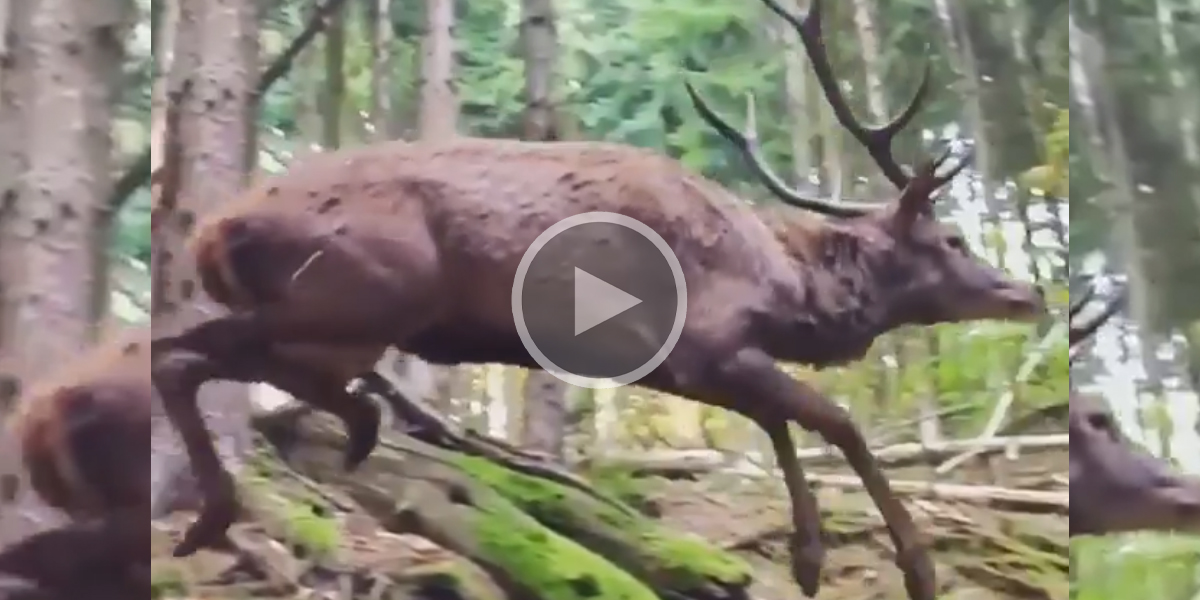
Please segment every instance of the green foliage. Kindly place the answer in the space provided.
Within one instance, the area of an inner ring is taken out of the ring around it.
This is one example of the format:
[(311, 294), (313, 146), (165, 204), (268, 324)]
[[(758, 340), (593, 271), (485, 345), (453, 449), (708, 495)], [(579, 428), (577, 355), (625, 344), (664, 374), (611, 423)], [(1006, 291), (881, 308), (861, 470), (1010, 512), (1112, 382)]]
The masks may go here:
[(1157, 600), (1195, 600), (1197, 592), (1197, 577), (1200, 572), (1200, 538), (1179, 536), (1151, 535), (1130, 535), (1111, 539), (1084, 538), (1072, 541), (1071, 600), (1109, 600), (1115, 598), (1153, 598)]
[(148, 190), (139, 190), (118, 217), (118, 227), (114, 237), (114, 246), (113, 251), (119, 256), (127, 257), (145, 264), (149, 264), (151, 247), (150, 234), (151, 217), (150, 196)]
[(176, 565), (168, 565), (164, 566), (154, 565), (151, 575), (151, 600), (164, 600), (168, 598), (178, 598), (187, 596), (188, 587), (183, 570)]

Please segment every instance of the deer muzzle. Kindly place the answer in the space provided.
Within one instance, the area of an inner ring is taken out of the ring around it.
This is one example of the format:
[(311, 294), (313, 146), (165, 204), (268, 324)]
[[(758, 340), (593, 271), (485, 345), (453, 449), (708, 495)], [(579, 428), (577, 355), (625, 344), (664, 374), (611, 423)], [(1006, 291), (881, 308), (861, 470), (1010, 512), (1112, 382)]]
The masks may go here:
[(1038, 285), (1012, 281), (1008, 281), (1000, 284), (993, 289), (990, 296), (992, 306), (988, 307), (988, 312), (996, 318), (1023, 321), (1033, 321), (1042, 317), (1047, 311), (1047, 303), (1044, 289)]

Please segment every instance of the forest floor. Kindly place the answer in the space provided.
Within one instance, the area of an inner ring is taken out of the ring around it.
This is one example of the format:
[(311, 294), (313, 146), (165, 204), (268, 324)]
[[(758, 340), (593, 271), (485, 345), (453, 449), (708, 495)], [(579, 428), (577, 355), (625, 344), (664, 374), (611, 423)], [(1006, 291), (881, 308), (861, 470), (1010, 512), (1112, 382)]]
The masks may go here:
[[(330, 475), (335, 470), (312, 467), (326, 459), (298, 458), (293, 449), (286, 474), (265, 475), (254, 487), (266, 481), (271, 493), (255, 493), (255, 519), (236, 525), (233, 537), (251, 560), (241, 562), (229, 555), (203, 552), (187, 559), (169, 559), (171, 545), (194, 515), (183, 514), (155, 525), (154, 542), (157, 597), (208, 600), (264, 598), (403, 600), (556, 600), (560, 597), (616, 600), (576, 589), (568, 593), (516, 593), (490, 569), (411, 532), (422, 532), (400, 516), (408, 499), (398, 498), (392, 508), (371, 499), (391, 495), (397, 482), (388, 481), (384, 471), (370, 469), (345, 477)], [(945, 600), (1056, 600), (1069, 598), (1067, 517), (912, 496), (906, 501), (932, 545)], [(641, 500), (668, 529), (696, 536), (747, 563), (753, 583), (707, 593), (685, 594), (663, 600), (742, 598), (749, 600), (799, 600), (803, 597), (787, 569), (786, 534), (790, 530), (788, 505), (778, 484), (729, 475), (711, 475), (695, 480), (637, 479)], [(869, 499), (863, 493), (826, 487), (818, 488), (828, 543), (821, 600), (897, 600), (905, 597), (900, 575), (892, 563), (890, 539)], [(1037, 464), (1029, 472), (1043, 471)]]

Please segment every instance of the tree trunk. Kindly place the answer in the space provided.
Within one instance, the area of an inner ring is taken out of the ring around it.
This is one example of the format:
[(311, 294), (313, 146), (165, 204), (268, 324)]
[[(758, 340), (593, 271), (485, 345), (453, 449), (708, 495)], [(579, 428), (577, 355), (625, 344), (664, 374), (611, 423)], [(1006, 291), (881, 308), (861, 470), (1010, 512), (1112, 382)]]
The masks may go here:
[(321, 100), (322, 126), (321, 145), (328, 150), (340, 148), (343, 143), (343, 112), (346, 100), (345, 62), (346, 46), (346, 22), (345, 11), (338, 11), (331, 19), (327, 29), (324, 44), (324, 66), (325, 76), (321, 87)]
[[(14, 119), (0, 137), (24, 142), (24, 148), (5, 148), (5, 169), (19, 168), (25, 177), (4, 195), (3, 239), (5, 260), (0, 273), (5, 282), (4, 367), (6, 374), (0, 395), (6, 401), (20, 393), (23, 381), (38, 377), (91, 342), (98, 322), (96, 295), (104, 280), (97, 269), (109, 266), (96, 260), (95, 249), (107, 239), (101, 226), (112, 181), (110, 113), (117, 81), (112, 68), (114, 54), (119, 57), (128, 5), (121, 0), (88, 1), (48, 0), (37, 3), (13, 3), (5, 19), (19, 29), (3, 78), (5, 90), (4, 120)], [(30, 493), (19, 493), (19, 510), (8, 511), (0, 533), (9, 539), (52, 524), (51, 514), (38, 506)]]
[(27, 136), (29, 98), (33, 57), (29, 53), (30, 3), (17, 0), (0, 0), (0, 10), (4, 15), (0, 37), (0, 419), (5, 414), (20, 393), (20, 380), (18, 374), (18, 347), (9, 342), (15, 318), (14, 308), (17, 284), (23, 276), (20, 246), (17, 237), (17, 211), (25, 194), (21, 176), (28, 169)]
[(393, 116), (392, 111), (392, 83), (393, 53), (391, 15), (391, 0), (365, 0), (367, 4), (367, 21), (371, 55), (371, 89), (370, 120), (372, 127), (373, 138), (379, 141), (393, 139), (396, 132), (392, 131)]
[[(25, 195), (21, 174), (27, 170), (28, 160), (25, 142), (27, 138), (27, 113), (33, 64), (29, 44), (31, 3), (15, 0), (0, 0), (0, 100), (0, 423), (4, 420), (21, 392), (20, 361), (19, 346), (10, 343), (17, 285), (22, 276), (21, 247), (16, 236), (17, 210)], [(0, 429), (0, 494), (0, 546), (20, 538), (30, 532), (38, 521), (33, 495), (27, 492), (15, 442), (6, 438), (5, 431)]]
[[(559, 139), (560, 134), (556, 102), (557, 78), (557, 66), (559, 47), (554, 0), (521, 0), (521, 40), (524, 57), (526, 102), (523, 131), (525, 140), (552, 141)], [(521, 439), (524, 446), (560, 460), (565, 459), (565, 441), (567, 434), (567, 399), (570, 386), (547, 372), (532, 369), (527, 375), (523, 396), (521, 415)]]
[[(422, 44), (421, 75), (418, 135), (420, 140), (442, 140), (456, 136), (460, 117), (459, 104), (454, 82), (456, 62), (454, 32), (456, 20), (454, 0), (426, 0), (425, 5), (427, 29)], [(407, 356), (397, 370), (414, 377), (413, 385), (431, 385), (436, 394), (439, 407), (447, 414), (454, 414), (456, 409), (454, 391), (461, 388), (457, 379), (468, 375), (463, 367), (431, 365), (414, 356)]]
[(425, 4), (427, 24), (427, 30), (422, 46), (422, 73), (419, 135), (420, 139), (442, 139), (457, 135), (459, 115), (459, 101), (454, 87), (455, 61), (455, 43), (453, 32), (456, 20), (454, 0), (426, 0)]
[[(247, 138), (254, 115), (254, 95), (258, 80), (256, 3), (231, 0), (180, 0), (172, 69), (168, 85), (172, 102), (179, 112), (178, 130), (169, 132), (166, 157), (179, 162), (165, 167), (177, 177), (178, 189), (161, 195), (153, 217), (155, 290), (152, 322), (156, 335), (171, 334), (222, 310), (201, 294), (194, 266), (183, 245), (198, 216), (233, 198), (244, 186), (251, 153), (256, 152)], [(228, 382), (216, 382), (201, 389), (200, 404), (217, 440), (220, 453), (234, 471), (249, 443), (247, 386)]]
[(1128, 278), (1130, 314), (1138, 325), (1138, 332), (1141, 338), (1140, 357), (1146, 370), (1145, 391), (1152, 396), (1161, 398), (1168, 369), (1157, 353), (1165, 341), (1155, 331), (1152, 312), (1154, 291), (1150, 284), (1141, 236), (1137, 223), (1141, 205), (1124, 134), (1117, 118), (1116, 95), (1112, 93), (1105, 76), (1108, 60), (1105, 52), (1106, 42), (1102, 31), (1090, 32), (1080, 28), (1073, 12), (1069, 16), (1070, 40), (1069, 44), (1072, 99), (1083, 107), (1088, 127), (1088, 141), (1095, 159), (1111, 188), (1103, 193), (1100, 201), (1113, 220), (1113, 239), (1125, 265)]

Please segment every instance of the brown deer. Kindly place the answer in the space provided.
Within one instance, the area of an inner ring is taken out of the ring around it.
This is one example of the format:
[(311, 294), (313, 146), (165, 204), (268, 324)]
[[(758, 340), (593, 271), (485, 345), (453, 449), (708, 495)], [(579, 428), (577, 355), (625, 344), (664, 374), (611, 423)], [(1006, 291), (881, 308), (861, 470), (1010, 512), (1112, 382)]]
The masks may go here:
[(150, 596), (150, 550), (146, 524), (150, 509), (150, 465), (147, 445), (151, 432), (150, 328), (146, 327), (113, 337), (24, 394), (7, 426), (18, 443), (31, 487), (44, 502), (64, 512), (71, 519), (67, 525), (32, 536), (0, 550), (0, 572), (30, 581), (53, 597), (117, 599)]
[[(889, 142), (915, 114), (928, 84), (896, 122), (874, 131), (858, 125), (837, 91), (820, 39), (819, 1), (800, 28), (828, 96), (844, 121), (901, 191), (893, 202), (864, 207), (816, 199), (785, 188), (756, 160), (771, 189), (800, 210), (755, 209), (669, 158), (638, 148), (599, 142), (540, 143), (466, 138), (436, 143), (386, 143), (316, 155), (277, 177), (260, 182), (199, 225), (191, 241), (203, 289), (232, 312), (154, 342), (152, 377), (185, 444), (205, 497), (206, 506), (175, 552), (187, 556), (229, 526), (238, 508), (233, 477), (223, 469), (195, 403), (196, 390), (212, 378), (267, 382), (341, 418), (348, 430), (347, 468), (360, 464), (376, 443), (380, 412), (369, 400), (346, 393), (347, 381), (368, 372), (389, 345), (437, 364), (496, 363), (539, 369), (519, 337), (510, 306), (517, 265), (535, 237), (563, 218), (593, 211), (618, 213), (641, 221), (660, 235), (676, 255), (687, 281), (689, 304), (682, 335), (666, 361), (637, 382), (643, 386), (738, 412), (757, 422), (772, 440), (793, 507), (793, 573), (807, 596), (816, 595), (824, 556), (817, 505), (798, 460), (788, 423), (811, 430), (841, 449), (886, 520), (913, 600), (933, 600), (937, 593), (932, 563), (908, 511), (897, 499), (850, 414), (812, 387), (785, 374), (777, 360), (823, 367), (845, 364), (863, 357), (878, 336), (901, 326), (993, 319), (1035, 320), (1046, 311), (1039, 288), (1016, 281), (973, 255), (961, 235), (935, 219), (934, 195), (964, 164), (937, 175), (947, 158), (924, 162), (910, 175), (893, 158)], [(692, 92), (702, 116), (736, 142), (733, 135)]]
[[(1133, 531), (1175, 531), (1200, 532), (1200, 478), (1176, 474), (1169, 464), (1137, 448), (1125, 437), (1102, 399), (1072, 392), (1068, 409), (1070, 444), (1070, 485), (1073, 492), (1069, 512), (1069, 535), (1101, 535)], [(1088, 292), (1069, 308), (1070, 327), (1069, 342), (1072, 361), (1082, 345), (1106, 322), (1121, 310), (1122, 296), (1112, 300), (1096, 315), (1086, 320), (1079, 317), (1093, 295), (1094, 289), (1089, 285)]]

